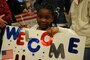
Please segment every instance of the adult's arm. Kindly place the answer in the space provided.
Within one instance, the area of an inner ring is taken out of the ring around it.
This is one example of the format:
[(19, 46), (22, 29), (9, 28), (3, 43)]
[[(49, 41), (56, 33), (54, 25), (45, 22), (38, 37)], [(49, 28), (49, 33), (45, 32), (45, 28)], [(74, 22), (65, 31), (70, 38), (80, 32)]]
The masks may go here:
[(3, 13), (5, 16), (1, 18), (4, 20), (10, 23), (12, 20), (12, 16), (9, 8), (7, 2), (6, 4), (6, 0), (1, 0), (2, 4), (4, 5), (3, 9), (4, 9)]

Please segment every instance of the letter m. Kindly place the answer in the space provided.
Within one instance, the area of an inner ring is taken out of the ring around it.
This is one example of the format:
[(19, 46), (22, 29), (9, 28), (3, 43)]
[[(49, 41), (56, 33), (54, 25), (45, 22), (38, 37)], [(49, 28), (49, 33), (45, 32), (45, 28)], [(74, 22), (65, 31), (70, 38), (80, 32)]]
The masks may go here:
[(56, 49), (55, 45), (54, 44), (53, 42), (50, 48), (49, 55), (50, 59), (53, 55), (54, 54), (56, 59), (57, 57), (58, 59), (60, 52), (61, 54), (61, 58), (64, 59), (65, 57), (64, 48), (63, 44), (60, 44), (57, 50)]

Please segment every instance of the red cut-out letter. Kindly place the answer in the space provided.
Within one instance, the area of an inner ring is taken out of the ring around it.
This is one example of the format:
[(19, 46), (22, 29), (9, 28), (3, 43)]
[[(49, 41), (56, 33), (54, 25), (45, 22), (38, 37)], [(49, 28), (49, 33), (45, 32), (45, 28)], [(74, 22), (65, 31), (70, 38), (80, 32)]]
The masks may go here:
[(23, 40), (25, 39), (21, 36), (26, 34), (24, 33), (26, 32), (20, 32), (20, 34), (18, 36), (17, 41), (17, 45), (24, 45), (24, 42), (20, 41)]
[(44, 40), (46, 35), (47, 37), (48, 33), (49, 32), (44, 32), (41, 37), (41, 41), (42, 45), (46, 46), (50, 46), (51, 45), (53, 41), (53, 37), (49, 37), (51, 38), (47, 41), (49, 42), (45, 42)]

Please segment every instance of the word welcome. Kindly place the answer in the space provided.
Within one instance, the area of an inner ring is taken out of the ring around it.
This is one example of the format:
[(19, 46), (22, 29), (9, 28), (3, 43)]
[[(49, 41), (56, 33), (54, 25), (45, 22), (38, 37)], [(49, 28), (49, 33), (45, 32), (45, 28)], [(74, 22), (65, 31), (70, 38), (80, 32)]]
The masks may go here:
[[(48, 34), (47, 32), (43, 32), (41, 36), (40, 40), (37, 38), (29, 38), (28, 45), (27, 43), (28, 49), (29, 51), (33, 53), (38, 52), (39, 51), (41, 46), (39, 45), (40, 41), (43, 47), (45, 46), (46, 47), (50, 46), (49, 55), (50, 58), (54, 57), (53, 56), (54, 53), (55, 58), (58, 58), (61, 53), (61, 58), (64, 59), (65, 57), (64, 44), (62, 43), (61, 42), (59, 46), (57, 50), (56, 47), (54, 43), (53, 42), (53, 37), (50, 37), (50, 38), (46, 43), (45, 38)], [(8, 41), (11, 37), (12, 36), (13, 36), (13, 40), (16, 40), (16, 44), (19, 45), (23, 46), (24, 44), (23, 40), (26, 40), (23, 38), (27, 35), (25, 34), (27, 33), (23, 32), (22, 31), (19, 27), (16, 31), (16, 27), (11, 27), (13, 28), (9, 27), (6, 27), (6, 34)], [(75, 54), (78, 54), (78, 50), (76, 49), (78, 46), (77, 42), (78, 44), (80, 41), (80, 39), (78, 38), (73, 38), (71, 37), (69, 41), (68, 52)], [(32, 46), (32, 45), (34, 42), (38, 44), (37, 45), (34, 49)], [(17, 56), (16, 54), (16, 59), (18, 59)], [(10, 30), (10, 28), (11, 28), (11, 29)], [(75, 45), (75, 43), (76, 43), (76, 44)], [(75, 49), (74, 50), (74, 48), (75, 48)], [(25, 56), (24, 57), (25, 59)]]

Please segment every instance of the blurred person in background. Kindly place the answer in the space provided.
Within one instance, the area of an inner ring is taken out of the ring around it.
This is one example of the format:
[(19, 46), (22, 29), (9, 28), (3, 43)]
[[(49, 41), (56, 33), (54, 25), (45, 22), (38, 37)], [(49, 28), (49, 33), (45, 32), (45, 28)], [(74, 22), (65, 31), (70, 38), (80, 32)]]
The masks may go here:
[(1, 49), (2, 43), (3, 33), (4, 35), (4, 30), (6, 25), (10, 25), (12, 21), (12, 18), (11, 13), (8, 6), (6, 2), (6, 0), (0, 0), (0, 51)]
[(84, 60), (90, 60), (90, 0), (73, 0), (70, 11), (71, 17), (71, 23), (72, 21), (71, 29), (72, 29), (79, 35), (87, 37), (86, 38), (85, 50), (84, 55)]
[(36, 0), (25, 0), (26, 6), (27, 11), (29, 9), (33, 11), (34, 9), (34, 4)]
[(7, 0), (7, 3), (9, 7), (12, 14), (12, 15), (13, 22), (17, 22), (16, 21), (15, 15), (21, 14), (23, 11), (25, 7), (25, 3), (24, 0)]

